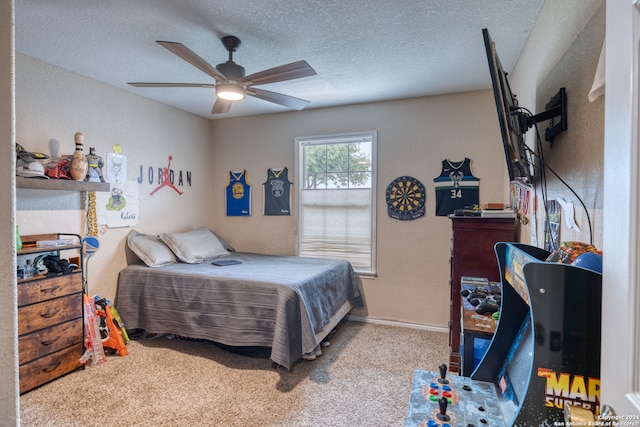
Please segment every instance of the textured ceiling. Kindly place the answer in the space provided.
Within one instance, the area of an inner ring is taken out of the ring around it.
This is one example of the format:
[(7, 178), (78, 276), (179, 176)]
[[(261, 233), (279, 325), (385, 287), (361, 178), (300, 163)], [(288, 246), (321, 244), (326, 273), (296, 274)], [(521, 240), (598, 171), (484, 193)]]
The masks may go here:
[(259, 87), (312, 101), (306, 109), (491, 88), (481, 29), (488, 27), (506, 71), (515, 65), (544, 0), (236, 0), (55, 0), (16, 0), (16, 50), (21, 53), (133, 93), (209, 118), (217, 118), (288, 111), (285, 107), (250, 97), (233, 105), (230, 113), (214, 116), (210, 114), (214, 98), (213, 88), (134, 88), (125, 83), (132, 81), (202, 83), (215, 83), (212, 78), (157, 44), (156, 40), (180, 42), (213, 65), (226, 61), (228, 55), (219, 38), (235, 34), (243, 43), (234, 55), (235, 62), (245, 67), (248, 74), (303, 59), (316, 70), (318, 75)]

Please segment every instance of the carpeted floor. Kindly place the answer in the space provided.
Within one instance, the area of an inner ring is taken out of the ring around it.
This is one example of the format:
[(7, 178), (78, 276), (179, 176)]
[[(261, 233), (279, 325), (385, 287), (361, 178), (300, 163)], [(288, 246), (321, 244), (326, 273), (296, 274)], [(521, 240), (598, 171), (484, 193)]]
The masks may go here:
[(129, 356), (109, 356), (107, 363), (77, 371), (20, 397), (21, 425), (29, 427), (197, 426), (244, 427), (368, 426), (375, 427), (404, 426), (414, 369), (435, 370), (448, 357), (448, 335), (443, 333), (357, 322), (344, 322), (331, 337), (331, 345), (323, 348), (323, 354), (314, 361), (297, 363), (290, 371), (272, 369), (269, 359), (252, 358), (228, 352), (211, 343), (162, 338), (133, 341), (128, 344)]

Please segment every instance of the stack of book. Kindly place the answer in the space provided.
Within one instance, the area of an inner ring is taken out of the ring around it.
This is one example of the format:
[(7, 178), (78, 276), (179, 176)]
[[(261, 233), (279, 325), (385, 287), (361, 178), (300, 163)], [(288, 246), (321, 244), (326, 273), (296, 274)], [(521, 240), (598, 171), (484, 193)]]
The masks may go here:
[(507, 207), (501, 203), (487, 203), (481, 206), (480, 215), (481, 217), (506, 218), (514, 218), (518, 215), (516, 211)]
[(501, 218), (514, 218), (517, 216), (517, 212), (512, 209), (499, 209), (501, 210), (493, 209), (486, 209), (481, 211), (480, 217)]

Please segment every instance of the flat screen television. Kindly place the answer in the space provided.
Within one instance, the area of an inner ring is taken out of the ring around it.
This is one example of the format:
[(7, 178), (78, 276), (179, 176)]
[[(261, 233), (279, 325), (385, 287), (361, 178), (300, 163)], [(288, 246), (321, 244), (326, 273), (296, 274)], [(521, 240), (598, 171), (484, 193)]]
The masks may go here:
[(555, 136), (567, 129), (566, 98), (565, 88), (560, 88), (557, 94), (553, 96), (545, 106), (546, 110), (534, 116), (528, 110), (520, 108), (516, 96), (511, 90), (507, 75), (502, 66), (493, 41), (487, 29), (482, 30), (500, 128), (509, 177), (510, 181), (517, 180), (527, 183), (533, 184), (537, 176), (544, 166), (542, 158), (542, 148), (538, 147), (541, 153), (536, 153), (526, 145), (525, 138), (527, 131), (536, 124), (545, 121), (552, 120), (545, 132), (545, 140), (552, 143)]
[(506, 73), (503, 68), (495, 48), (495, 44), (491, 38), (487, 29), (482, 29), (497, 112), (508, 172), (510, 180), (518, 180), (529, 183), (534, 183), (534, 167), (533, 158), (525, 143), (525, 135), (528, 128), (525, 115), (519, 110), (516, 97), (511, 90)]

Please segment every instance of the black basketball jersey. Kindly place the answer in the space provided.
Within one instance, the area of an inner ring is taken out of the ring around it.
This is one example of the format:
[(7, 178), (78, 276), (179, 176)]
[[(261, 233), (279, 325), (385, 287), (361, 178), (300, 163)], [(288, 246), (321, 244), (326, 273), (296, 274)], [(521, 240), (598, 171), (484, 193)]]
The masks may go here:
[(263, 183), (264, 195), (264, 215), (291, 215), (291, 188), (292, 184), (288, 179), (288, 169), (285, 167), (278, 169), (267, 169), (267, 180)]
[(436, 198), (436, 216), (447, 216), (453, 213), (457, 209), (461, 209), (471, 207), (479, 204), (479, 179), (472, 175), (470, 164), (471, 160), (466, 157), (463, 161), (455, 162), (448, 160), (442, 160), (442, 170), (440, 176), (434, 179)]

